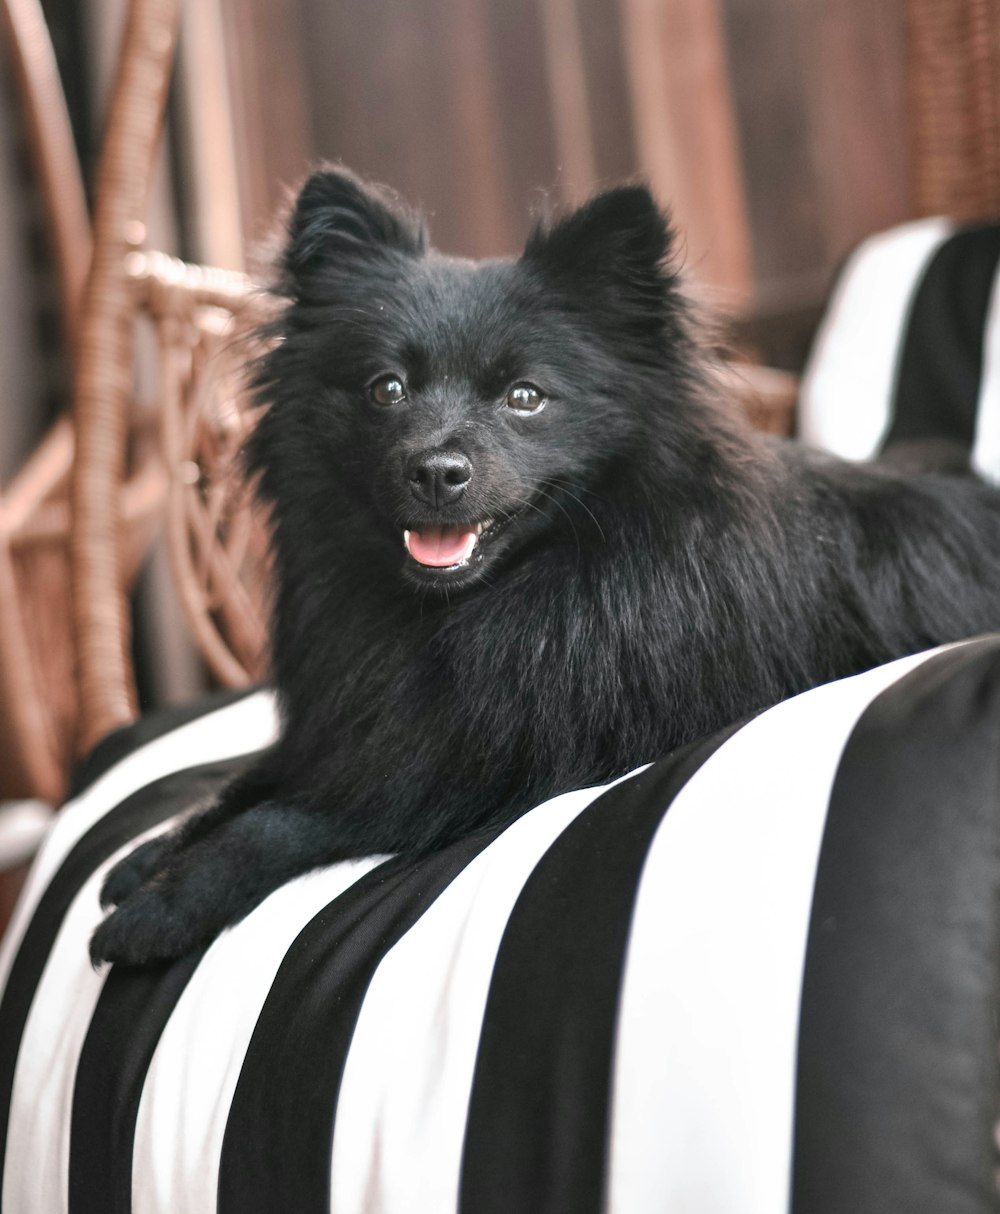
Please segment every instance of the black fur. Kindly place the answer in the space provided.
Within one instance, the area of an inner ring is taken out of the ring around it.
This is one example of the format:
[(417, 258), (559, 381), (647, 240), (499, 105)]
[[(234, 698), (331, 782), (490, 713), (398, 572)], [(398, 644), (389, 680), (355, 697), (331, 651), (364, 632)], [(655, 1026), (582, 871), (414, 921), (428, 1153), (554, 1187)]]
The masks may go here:
[[(428, 252), (420, 217), (340, 169), (310, 178), (291, 219), (278, 290), (289, 300), (257, 382), (268, 409), (250, 443), (249, 462), (272, 509), (278, 587), (272, 634), (273, 671), (283, 714), (282, 740), (254, 770), (177, 833), (141, 848), (111, 872), (103, 897), (119, 906), (93, 937), (93, 958), (138, 963), (183, 954), (237, 920), (288, 877), (343, 857), (382, 852), (425, 853), (475, 831), (504, 824), (559, 791), (601, 782), (804, 689), (920, 649), (1000, 626), (1000, 495), (973, 480), (849, 465), (749, 433), (712, 397), (669, 257), (671, 233), (646, 188), (607, 191), (553, 226), (536, 230), (520, 259), (472, 263)], [(509, 520), (479, 545), (469, 565), (443, 574), (423, 567), (404, 553), (402, 530), (486, 519)], [(416, 493), (407, 470), (416, 453), (443, 451), (466, 457), (474, 473), (458, 500), (434, 507)], [(511, 384), (527, 381), (541, 389), (546, 407), (530, 417), (514, 414), (505, 402)], [(401, 404), (374, 404), (367, 386), (386, 372), (398, 375), (408, 395)]]

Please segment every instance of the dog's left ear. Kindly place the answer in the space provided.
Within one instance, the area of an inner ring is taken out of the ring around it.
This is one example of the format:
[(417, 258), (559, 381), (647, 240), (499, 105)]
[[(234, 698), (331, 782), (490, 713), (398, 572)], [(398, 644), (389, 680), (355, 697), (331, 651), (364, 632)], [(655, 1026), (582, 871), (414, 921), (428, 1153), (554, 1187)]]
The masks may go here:
[(302, 188), (288, 221), (288, 235), (282, 262), (285, 273), (296, 281), (329, 265), (368, 259), (390, 252), (418, 257), (426, 248), (426, 233), (421, 216), (385, 187), (367, 183), (342, 166), (327, 166), (313, 173)]
[(559, 280), (574, 290), (632, 308), (660, 313), (667, 291), (676, 278), (665, 265), (672, 243), (672, 233), (667, 220), (646, 185), (631, 185), (603, 192), (552, 225), (539, 225), (529, 237), (522, 260), (539, 268), (548, 278)]

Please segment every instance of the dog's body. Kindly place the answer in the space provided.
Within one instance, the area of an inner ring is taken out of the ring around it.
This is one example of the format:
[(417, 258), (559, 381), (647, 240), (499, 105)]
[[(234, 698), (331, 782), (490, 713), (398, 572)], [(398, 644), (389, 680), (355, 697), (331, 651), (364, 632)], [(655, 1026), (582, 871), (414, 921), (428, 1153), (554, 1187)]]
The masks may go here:
[(665, 264), (669, 232), (647, 191), (638, 187), (609, 192), (532, 239), (519, 261), (463, 263), (428, 252), (416, 216), (333, 169), (310, 179), (292, 217), (280, 289), (290, 299), (258, 381), (268, 406), (248, 454), (272, 510), (278, 591), (272, 637), (273, 671), (284, 715), (281, 740), (219, 803), (174, 834), (141, 848), (112, 872), (104, 896), (119, 906), (93, 939), (94, 957), (134, 962), (176, 956), (211, 938), (289, 877), (340, 858), (381, 852), (424, 853), (477, 830), (500, 827), (551, 795), (612, 777), (802, 690), (926, 647), (1000, 627), (1000, 494), (969, 477), (908, 477), (885, 467), (849, 465), (750, 434), (716, 406), (703, 379), (675, 279)]

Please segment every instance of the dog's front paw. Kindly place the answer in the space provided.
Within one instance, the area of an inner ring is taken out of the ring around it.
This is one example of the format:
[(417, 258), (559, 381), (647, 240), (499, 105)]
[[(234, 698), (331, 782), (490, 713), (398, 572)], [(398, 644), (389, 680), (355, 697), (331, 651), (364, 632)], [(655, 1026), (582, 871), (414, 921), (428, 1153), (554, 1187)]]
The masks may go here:
[(91, 938), (90, 956), (95, 967), (104, 961), (130, 966), (143, 966), (177, 959), (208, 943), (222, 926), (207, 908), (199, 906), (196, 900), (186, 898), (175, 882), (155, 878), (133, 892), (98, 927)]
[[(226, 880), (226, 868), (214, 850), (202, 845), (194, 848), (169, 850), (158, 858), (161, 862), (154, 875), (129, 893), (97, 929), (91, 939), (90, 956), (95, 965), (103, 961), (135, 966), (176, 959), (207, 944), (224, 928), (243, 915), (246, 909), (234, 885)], [(139, 868), (139, 863), (126, 871), (130, 881)], [(149, 857), (150, 866), (154, 867), (151, 850)]]
[[(175, 959), (210, 943), (224, 929), (238, 922), (282, 883), (322, 863), (342, 858), (333, 852), (335, 824), (309, 809), (265, 804), (239, 814), (201, 838), (165, 836), (144, 845), (113, 869), (105, 885), (105, 898), (120, 903), (93, 934), (90, 952), (95, 965), (105, 961), (136, 966)], [(154, 843), (166, 843), (166, 850), (158, 853)], [(146, 868), (153, 873), (143, 881), (142, 874)]]
[(100, 903), (103, 909), (120, 905), (135, 891), (148, 881), (163, 865), (167, 857), (174, 851), (176, 845), (173, 831), (148, 840), (137, 847), (111, 868), (105, 879), (100, 892)]

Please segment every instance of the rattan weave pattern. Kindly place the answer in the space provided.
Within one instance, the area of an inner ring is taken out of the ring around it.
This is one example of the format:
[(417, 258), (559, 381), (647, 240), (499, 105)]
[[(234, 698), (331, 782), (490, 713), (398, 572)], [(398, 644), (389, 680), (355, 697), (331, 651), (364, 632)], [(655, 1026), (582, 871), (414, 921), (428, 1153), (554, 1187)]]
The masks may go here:
[(994, 218), (1000, 213), (1000, 0), (907, 0), (910, 113), (910, 127), (917, 215), (948, 215), (959, 220)]

